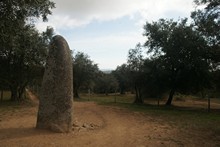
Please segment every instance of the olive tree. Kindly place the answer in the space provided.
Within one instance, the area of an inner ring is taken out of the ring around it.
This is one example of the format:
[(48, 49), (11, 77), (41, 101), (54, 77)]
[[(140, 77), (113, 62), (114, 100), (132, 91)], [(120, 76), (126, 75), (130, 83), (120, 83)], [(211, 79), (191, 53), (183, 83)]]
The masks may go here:
[(90, 88), (92, 84), (95, 80), (99, 70), (97, 64), (93, 63), (93, 62), (89, 57), (88, 55), (82, 52), (77, 52), (73, 57), (73, 77), (74, 93), (74, 97), (76, 98), (80, 98), (79, 93), (80, 88)]
[(41, 17), (45, 22), (47, 19), (47, 15), (51, 14), (51, 9), (54, 8), (55, 4), (48, 0), (41, 1), (37, 0), (19, 0), (21, 1), (13, 0), (8, 1), (0, 1), (0, 27), (0, 45), (1, 43), (0, 52), (0, 61), (1, 66), (0, 73), (0, 79), (1, 85), (5, 85), (5, 87), (9, 87), (11, 91), (11, 100), (20, 100), (25, 87), (35, 75), (35, 72), (33, 72), (33, 69), (43, 65), (45, 59), (49, 36), (48, 33), (50, 29), (44, 33), (39, 33), (35, 28), (34, 24), (34, 20)]
[(193, 24), (188, 26), (187, 19), (183, 19), (177, 22), (172, 20), (168, 20), (160, 19), (159, 21), (151, 23), (147, 22), (144, 27), (145, 31), (144, 35), (148, 38), (144, 46), (148, 48), (148, 53), (153, 53), (154, 58), (160, 58), (161, 62), (160, 66), (166, 70), (168, 80), (166, 85), (169, 89), (169, 96), (166, 104), (171, 105), (173, 97), (176, 91), (183, 92), (191, 92), (200, 90), (205, 87), (209, 85), (209, 67), (210, 63), (207, 56), (209, 53), (208, 47), (205, 40), (198, 31), (194, 30)]

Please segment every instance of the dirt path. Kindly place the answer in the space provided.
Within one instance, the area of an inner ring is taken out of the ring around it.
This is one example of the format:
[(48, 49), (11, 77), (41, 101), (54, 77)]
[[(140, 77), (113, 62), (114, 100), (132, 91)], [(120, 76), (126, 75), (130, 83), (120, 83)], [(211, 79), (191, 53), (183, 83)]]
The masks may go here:
[(61, 147), (74, 146), (79, 147), (83, 146), (102, 147), (106, 146), (115, 147), (139, 147), (150, 146), (154, 147), (161, 146), (161, 147), (168, 146), (212, 146), (212, 144), (195, 132), (191, 132), (180, 130), (170, 123), (163, 122), (163, 120), (153, 118), (144, 114), (130, 111), (122, 108), (98, 105), (92, 102), (74, 102), (74, 110), (75, 122), (81, 126), (92, 125), (95, 127), (89, 129), (81, 127), (73, 130), (73, 132), (66, 134), (55, 133), (48, 131), (35, 129), (37, 112), (37, 106), (31, 107), (25, 107), (15, 111), (10, 111), (0, 115), (0, 147), (7, 147), (19, 146), (26, 147), (41, 147), (48, 146)]

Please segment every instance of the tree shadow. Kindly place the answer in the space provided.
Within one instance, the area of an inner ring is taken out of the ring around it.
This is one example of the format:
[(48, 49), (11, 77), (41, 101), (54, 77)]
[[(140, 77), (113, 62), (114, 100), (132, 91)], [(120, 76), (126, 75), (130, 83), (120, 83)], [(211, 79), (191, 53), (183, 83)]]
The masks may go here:
[(7, 140), (10, 139), (14, 139), (30, 137), (45, 135), (52, 135), (55, 133), (48, 130), (44, 130), (38, 129), (31, 127), (29, 128), (4, 128), (0, 129), (0, 141), (7, 139)]

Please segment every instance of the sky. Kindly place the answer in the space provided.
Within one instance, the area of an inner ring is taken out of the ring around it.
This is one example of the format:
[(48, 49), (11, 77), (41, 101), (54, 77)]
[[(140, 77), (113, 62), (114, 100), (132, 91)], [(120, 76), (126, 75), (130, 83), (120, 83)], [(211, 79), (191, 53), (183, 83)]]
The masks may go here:
[(143, 27), (145, 23), (159, 20), (160, 18), (164, 18), (177, 20), (186, 17), (190, 17), (190, 14), (195, 8), (192, 0), (50, 0), (56, 3), (56, 8), (52, 9), (52, 15), (48, 17), (49, 21), (47, 22), (37, 22), (36, 26), (41, 31), (45, 31), (47, 26), (50, 26), (54, 28), (56, 34), (62, 35), (67, 41), (71, 49), (74, 53), (81, 52), (87, 54), (94, 63), (98, 64), (99, 69), (104, 70), (114, 70), (117, 66), (121, 65), (127, 61), (128, 50), (134, 48), (138, 42), (143, 43), (147, 40), (143, 35), (144, 31)]

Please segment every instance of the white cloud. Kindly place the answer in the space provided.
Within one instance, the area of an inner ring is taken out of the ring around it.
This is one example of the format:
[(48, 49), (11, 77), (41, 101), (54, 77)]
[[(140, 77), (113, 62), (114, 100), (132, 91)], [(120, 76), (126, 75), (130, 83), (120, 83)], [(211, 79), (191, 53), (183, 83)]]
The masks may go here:
[[(48, 25), (54, 26), (57, 28), (72, 28), (81, 26), (89, 24), (92, 20), (103, 21), (108, 21), (123, 17), (124, 16), (131, 16), (132, 19), (134, 13), (140, 13), (142, 17), (141, 22), (147, 20), (149, 21), (158, 19), (162, 17), (175, 17), (179, 15), (189, 15), (189, 14), (193, 7), (192, 0), (63, 0), (65, 1), (57, 0), (52, 0), (56, 3), (56, 7), (53, 11), (52, 17), (49, 17), (49, 23), (45, 24)], [(42, 23), (39, 23), (38, 26), (42, 26)]]

